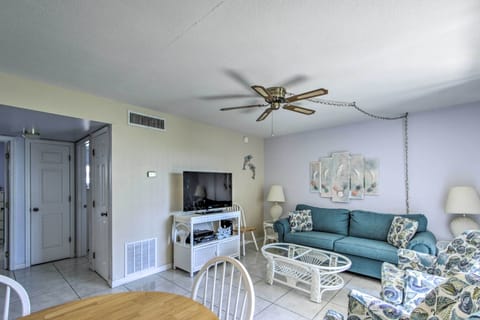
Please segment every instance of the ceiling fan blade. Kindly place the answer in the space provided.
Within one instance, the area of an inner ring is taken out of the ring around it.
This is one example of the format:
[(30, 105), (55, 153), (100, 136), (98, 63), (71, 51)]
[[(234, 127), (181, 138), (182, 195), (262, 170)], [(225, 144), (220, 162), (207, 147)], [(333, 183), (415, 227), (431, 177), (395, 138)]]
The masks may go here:
[(266, 118), (267, 118), (269, 114), (274, 110), (270, 108), (266, 109), (256, 120), (258, 123), (258, 121), (262, 121)]
[(268, 91), (268, 90), (263, 87), (264, 86), (255, 85), (250, 87), (252, 88), (252, 89), (267, 100), (271, 101), (273, 99), (271, 95)]
[(224, 71), (227, 75), (233, 79), (239, 84), (245, 88), (250, 88), (251, 84), (241, 73), (235, 70), (231, 69), (224, 69)]
[(325, 89), (321, 88), (322, 89), (319, 89), (303, 93), (289, 97), (285, 99), (285, 102), (288, 103), (301, 100), (310, 98), (327, 94), (329, 90)]
[(281, 83), (281, 86), (284, 87), (288, 87), (296, 85), (309, 79), (304, 75), (297, 75)]
[(260, 104), (256, 105), (249, 105), (245, 106), (229, 107), (225, 107), (220, 109), (220, 111), (225, 111), (241, 109), (251, 108), (258, 107), (263, 107), (270, 106), (267, 104)]
[(283, 106), (283, 109), (300, 113), (307, 115), (311, 115), (316, 112), (315, 111), (315, 110), (310, 109), (298, 106), (292, 105), (287, 105)]

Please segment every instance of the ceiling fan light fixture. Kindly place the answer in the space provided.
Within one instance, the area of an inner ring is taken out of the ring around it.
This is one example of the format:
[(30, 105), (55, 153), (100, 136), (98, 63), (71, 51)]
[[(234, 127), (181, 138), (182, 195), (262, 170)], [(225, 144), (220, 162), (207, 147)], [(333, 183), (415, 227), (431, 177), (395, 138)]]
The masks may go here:
[(256, 120), (257, 122), (265, 120), (269, 116), (271, 112), (277, 110), (281, 107), (284, 109), (306, 115), (311, 115), (315, 113), (315, 110), (294, 105), (289, 105), (289, 103), (318, 96), (327, 94), (328, 90), (323, 88), (314, 90), (285, 98), (287, 93), (284, 87), (272, 87), (266, 88), (259, 85), (254, 85), (250, 88), (253, 90), (264, 99), (267, 104), (261, 105), (255, 105), (221, 108), (220, 111), (226, 111), (238, 109), (242, 109), (256, 107), (265, 107), (269, 106)]

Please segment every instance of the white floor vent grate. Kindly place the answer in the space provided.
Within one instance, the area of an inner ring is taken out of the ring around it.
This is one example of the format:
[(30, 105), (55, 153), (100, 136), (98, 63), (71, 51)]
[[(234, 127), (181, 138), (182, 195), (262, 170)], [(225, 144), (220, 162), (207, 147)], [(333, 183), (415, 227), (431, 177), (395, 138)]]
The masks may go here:
[(146, 128), (149, 128), (157, 130), (164, 131), (166, 130), (165, 125), (165, 119), (164, 119), (157, 117), (143, 114), (131, 111), (128, 111), (128, 124), (134, 126), (138, 126)]
[(135, 273), (142, 272), (149, 269), (156, 268), (157, 264), (157, 238), (148, 239), (134, 242), (125, 243), (125, 261), (126, 275), (130, 275)]

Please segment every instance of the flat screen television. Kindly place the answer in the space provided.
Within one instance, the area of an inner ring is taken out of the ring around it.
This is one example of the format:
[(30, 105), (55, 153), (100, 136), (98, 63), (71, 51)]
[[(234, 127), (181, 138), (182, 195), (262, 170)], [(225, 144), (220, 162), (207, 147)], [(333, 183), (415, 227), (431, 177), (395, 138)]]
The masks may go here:
[(232, 173), (224, 172), (189, 171), (188, 171), (183, 171), (183, 211), (188, 212), (193, 212), (208, 213), (214, 211), (221, 211), (223, 208), (232, 207)]

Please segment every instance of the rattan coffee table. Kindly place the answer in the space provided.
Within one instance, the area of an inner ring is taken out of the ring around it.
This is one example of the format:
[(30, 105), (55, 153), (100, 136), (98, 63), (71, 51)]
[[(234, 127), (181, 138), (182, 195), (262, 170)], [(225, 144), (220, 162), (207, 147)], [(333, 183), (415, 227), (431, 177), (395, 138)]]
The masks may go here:
[(262, 254), (266, 257), (267, 261), (266, 282), (272, 285), (274, 281), (305, 292), (310, 294), (310, 299), (315, 302), (320, 303), (322, 299), (322, 292), (341, 289), (344, 285), (344, 280), (338, 273), (348, 270), (351, 265), (351, 260), (342, 255), (332, 252), (289, 243), (272, 243), (262, 247)]

